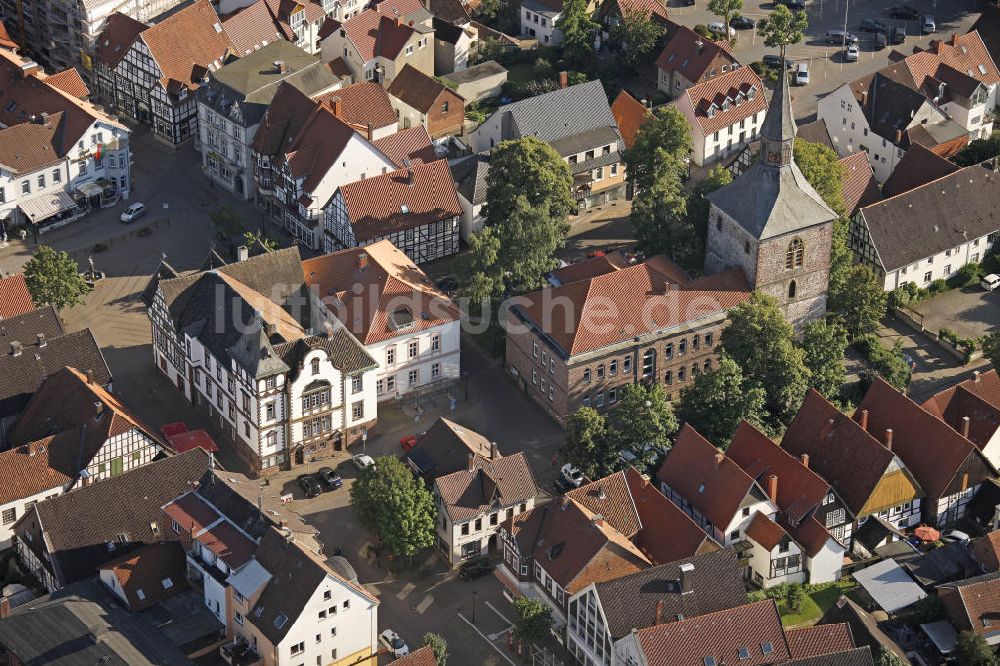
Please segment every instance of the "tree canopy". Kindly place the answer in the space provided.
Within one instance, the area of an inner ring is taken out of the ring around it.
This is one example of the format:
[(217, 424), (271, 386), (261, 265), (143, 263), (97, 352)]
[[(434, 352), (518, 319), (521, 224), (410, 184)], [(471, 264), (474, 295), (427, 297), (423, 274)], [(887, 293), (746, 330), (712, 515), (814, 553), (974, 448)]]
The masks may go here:
[(533, 597), (518, 597), (513, 603), (515, 612), (514, 629), (515, 636), (521, 641), (534, 642), (540, 641), (546, 637), (552, 624), (551, 608), (545, 602)]
[(590, 407), (582, 407), (568, 417), (566, 429), (566, 443), (562, 451), (562, 458), (582, 471), (584, 475), (591, 479), (600, 478), (614, 471), (617, 461), (617, 450), (614, 439), (609, 434), (605, 417)]
[(992, 648), (983, 637), (971, 631), (962, 631), (958, 637), (955, 654), (957, 663), (966, 666), (998, 666), (1000, 660)]
[(717, 367), (696, 377), (693, 383), (682, 390), (677, 412), (679, 420), (692, 426), (704, 437), (723, 450), (727, 449), (739, 423), (744, 419), (765, 431), (764, 414), (765, 390), (747, 382), (739, 366), (728, 356), (722, 354)]
[(857, 339), (877, 331), (880, 325), (881, 318), (885, 315), (888, 295), (874, 270), (866, 265), (853, 263), (842, 269), (838, 268), (836, 274), (831, 266), (831, 277), (836, 276), (836, 280), (832, 279), (828, 295), (828, 308), (840, 315), (851, 339)]
[(36, 306), (51, 305), (58, 309), (82, 303), (84, 295), (90, 292), (91, 288), (80, 273), (77, 263), (68, 253), (55, 250), (46, 245), (39, 245), (31, 258), (25, 265), (23, 271), (27, 287)]
[(732, 182), (732, 175), (729, 170), (719, 164), (710, 169), (705, 178), (697, 184), (687, 198), (686, 213), (687, 224), (694, 239), (689, 247), (675, 248), (674, 259), (692, 275), (700, 275), (703, 271), (707, 229), (710, 206), (707, 196), (722, 187)]
[(763, 38), (765, 46), (772, 48), (779, 48), (780, 56), (784, 59), (787, 46), (802, 41), (805, 31), (808, 27), (808, 20), (805, 12), (801, 11), (792, 12), (787, 6), (779, 4), (770, 15), (759, 19), (757, 23), (757, 33)]
[(808, 324), (805, 328), (801, 346), (805, 353), (805, 363), (810, 372), (809, 385), (830, 400), (837, 401), (846, 379), (846, 371), (844, 367), (844, 356), (848, 341), (847, 332), (837, 320), (828, 321), (818, 320)]
[(397, 556), (411, 558), (421, 550), (435, 545), (437, 506), (431, 493), (412, 473), (400, 459), (392, 455), (377, 458), (374, 465), (363, 470), (353, 484), (350, 491), (352, 507), (360, 522), (371, 531)]
[(832, 149), (822, 144), (800, 140), (795, 140), (794, 145), (794, 158), (797, 165), (807, 180), (822, 198), (826, 204), (840, 216), (844, 215), (845, 209), (842, 193), (843, 180), (846, 175), (846, 168), (840, 163), (838, 154)]
[[(742, 15), (744, 7), (744, 0), (709, 0), (708, 7), (709, 11), (721, 18), (723, 25), (728, 27), (732, 18)], [(724, 34), (728, 34), (727, 30)]]
[(436, 666), (447, 666), (447, 662), (448, 654), (447, 650), (448, 646), (446, 639), (439, 634), (430, 632), (423, 635), (422, 642), (422, 646), (430, 646), (435, 658)]
[(626, 176), (633, 185), (637, 193), (650, 188), (665, 165), (670, 165), (674, 158), (684, 159), (688, 154), (692, 145), (690, 127), (683, 113), (672, 105), (659, 107), (653, 111), (639, 129), (632, 147), (625, 151), (623, 157), (626, 167)]
[(630, 220), (638, 248), (650, 255), (666, 253), (676, 260), (678, 255), (690, 252), (697, 239), (693, 226), (689, 224), (686, 217), (688, 196), (683, 187), (682, 176), (686, 168), (683, 162), (673, 154), (663, 156), (658, 172), (650, 187), (643, 190), (635, 196)]
[(593, 56), (594, 34), (598, 26), (589, 15), (587, 0), (564, 0), (562, 15), (556, 26), (561, 30), (563, 37), (561, 44), (562, 54), (565, 61), (574, 67), (578, 67), (588, 64), (588, 60)]
[(653, 52), (664, 32), (663, 28), (651, 19), (647, 12), (634, 8), (629, 8), (622, 12), (621, 20), (611, 28), (611, 39), (621, 47), (622, 58), (629, 67), (635, 67), (645, 62)]
[(635, 465), (641, 470), (654, 464), (661, 450), (669, 449), (671, 436), (678, 430), (678, 422), (668, 401), (663, 386), (658, 381), (648, 384), (630, 384), (622, 387), (619, 407), (613, 411), (613, 430), (618, 442), (618, 448), (629, 452), (636, 458)]

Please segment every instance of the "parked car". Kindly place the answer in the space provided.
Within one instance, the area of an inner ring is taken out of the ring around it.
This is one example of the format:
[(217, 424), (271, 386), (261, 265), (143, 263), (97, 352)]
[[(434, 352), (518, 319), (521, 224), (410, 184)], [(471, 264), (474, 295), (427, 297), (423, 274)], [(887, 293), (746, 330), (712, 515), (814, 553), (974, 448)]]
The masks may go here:
[(996, 274), (988, 274), (981, 279), (980, 286), (987, 291), (991, 292), (999, 287), (1000, 287), (1000, 275)]
[(570, 463), (566, 463), (561, 467), (560, 474), (561, 478), (574, 487), (578, 487), (582, 484), (584, 477), (583, 473), (577, 468)]
[(848, 44), (858, 44), (860, 40), (855, 34), (839, 29), (834, 29), (826, 32), (825, 37), (826, 42), (830, 44), (841, 45), (845, 43)]
[(479, 578), (492, 572), (494, 568), (493, 563), (486, 557), (477, 557), (466, 561), (459, 567), (459, 578), (466, 581), (470, 581)]
[(941, 541), (945, 543), (959, 542), (966, 543), (970, 542), (970, 537), (967, 533), (954, 529), (950, 529), (942, 533), (941, 537)]
[(352, 457), (352, 462), (359, 471), (363, 471), (369, 467), (374, 467), (375, 463), (371, 456), (364, 454), (359, 454)]
[(555, 479), (553, 486), (556, 493), (562, 495), (573, 490), (577, 487), (560, 476)]
[(727, 31), (722, 22), (712, 22), (707, 25), (708, 30), (713, 33), (720, 36), (725, 36), (728, 34), (728, 39), (734, 39), (736, 36), (736, 31), (731, 26)]
[(845, 60), (848, 62), (854, 62), (858, 61), (859, 57), (859, 47), (853, 44), (848, 46), (845, 52)]
[(754, 20), (744, 16), (740, 16), (730, 19), (730, 26), (735, 29), (754, 29), (756, 24)]
[(303, 491), (307, 499), (319, 496), (322, 492), (319, 484), (313, 476), (309, 474), (302, 474), (297, 477), (298, 484)]
[(408, 435), (400, 438), (400, 444), (404, 452), (409, 452), (416, 444), (419, 438), (415, 435)]
[(144, 216), (147, 212), (146, 206), (139, 202), (137, 202), (130, 205), (126, 210), (121, 213), (120, 220), (122, 223), (129, 224)]
[(796, 11), (801, 11), (805, 10), (805, 0), (778, 0), (778, 4), (783, 4), (791, 10)]
[[(782, 68), (783, 62), (781, 56), (774, 54), (765, 54), (761, 61), (766, 66), (774, 68)], [(785, 68), (790, 69), (792, 68), (793, 64), (792, 62), (786, 59), (784, 63)]]
[(798, 63), (795, 74), (795, 81), (797, 85), (807, 85), (810, 81), (809, 68), (808, 63)]
[(887, 26), (877, 20), (868, 18), (862, 20), (859, 26), (859, 30), (862, 32), (868, 32), (875, 33), (887, 31)]
[(410, 651), (408, 645), (401, 639), (397, 633), (390, 629), (385, 629), (379, 636), (379, 642), (392, 652), (394, 657), (400, 657), (408, 655)]
[(905, 42), (906, 32), (904, 27), (894, 26), (889, 30), (889, 43), (895, 45), (902, 44)]
[(885, 33), (875, 33), (874, 38), (874, 50), (881, 50), (887, 47), (887, 37)]
[(925, 15), (922, 17), (921, 24), (922, 32), (925, 34), (931, 34), (936, 32), (936, 23), (934, 17), (931, 15)]
[(886, 9), (886, 12), (891, 18), (907, 20), (916, 20), (920, 18), (920, 12), (914, 8), (904, 4), (905, 5), (893, 5)]
[(450, 294), (458, 289), (459, 285), (457, 279), (451, 276), (447, 276), (438, 280), (436, 285), (439, 290), (447, 294)]
[(331, 490), (342, 487), (343, 481), (341, 477), (331, 467), (321, 467), (316, 473), (316, 477), (319, 481), (326, 489)]

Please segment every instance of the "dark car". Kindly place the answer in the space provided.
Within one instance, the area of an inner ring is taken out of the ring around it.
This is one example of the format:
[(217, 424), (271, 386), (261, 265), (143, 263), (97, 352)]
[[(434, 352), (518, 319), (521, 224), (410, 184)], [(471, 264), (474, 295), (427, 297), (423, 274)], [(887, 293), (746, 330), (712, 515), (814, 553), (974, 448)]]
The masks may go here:
[(304, 474), (297, 477), (298, 484), (305, 494), (306, 498), (313, 498), (319, 496), (322, 492), (319, 484), (313, 476), (309, 474)]
[(561, 476), (556, 478), (554, 482), (554, 488), (557, 493), (561, 495), (567, 492), (576, 488), (575, 486), (564, 479)]
[(778, 0), (777, 4), (781, 4), (785, 5), (789, 9), (795, 11), (801, 11), (805, 10), (805, 4), (806, 4), (804, 0)]
[(464, 562), (459, 569), (459, 578), (463, 580), (470, 581), (489, 574), (493, 571), (494, 565), (485, 557), (477, 557)]
[(892, 27), (889, 32), (889, 43), (893, 45), (903, 44), (905, 42), (906, 34), (905, 28), (901, 27)]
[[(779, 55), (773, 54), (764, 55), (761, 62), (765, 65), (772, 68), (782, 68), (782, 59)], [(792, 61), (785, 59), (785, 66), (787, 69), (791, 69), (793, 65)]]
[(861, 21), (858, 29), (862, 32), (871, 32), (873, 33), (886, 32), (888, 28), (882, 23), (874, 19), (865, 19)]
[(343, 484), (342, 478), (330, 467), (321, 467), (316, 473), (316, 479), (318, 479), (320, 484), (329, 490), (340, 488)]
[(907, 5), (895, 5), (890, 7), (885, 11), (891, 18), (907, 20), (916, 20), (920, 18), (920, 12), (914, 8)]
[(885, 33), (875, 33), (874, 40), (874, 50), (880, 50), (886, 48), (887, 44), (887, 38)]
[(744, 16), (740, 16), (730, 19), (730, 27), (737, 29), (754, 29), (756, 24), (754, 20)]
[(457, 290), (459, 285), (457, 280), (454, 277), (448, 276), (439, 280), (436, 285), (439, 290), (447, 294), (449, 294)]

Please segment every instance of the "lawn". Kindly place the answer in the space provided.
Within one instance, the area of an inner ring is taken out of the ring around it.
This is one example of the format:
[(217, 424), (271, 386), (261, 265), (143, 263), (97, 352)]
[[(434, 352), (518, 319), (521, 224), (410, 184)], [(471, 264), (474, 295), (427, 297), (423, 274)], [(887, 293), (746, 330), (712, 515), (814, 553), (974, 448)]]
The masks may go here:
[(783, 598), (777, 601), (778, 609), (782, 617), (783, 624), (788, 627), (814, 624), (837, 600), (842, 594), (846, 594), (858, 587), (856, 582), (842, 582), (804, 595), (799, 611), (790, 611)]
[(508, 71), (507, 80), (514, 87), (525, 84), (533, 79), (537, 78), (534, 73), (534, 63), (524, 63), (514, 64), (507, 67)]

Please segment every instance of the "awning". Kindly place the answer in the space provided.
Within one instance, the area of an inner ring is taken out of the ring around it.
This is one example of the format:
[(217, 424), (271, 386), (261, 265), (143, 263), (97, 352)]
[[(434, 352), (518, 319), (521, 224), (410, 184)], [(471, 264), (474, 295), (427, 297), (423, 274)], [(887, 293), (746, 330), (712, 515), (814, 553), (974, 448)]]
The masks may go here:
[(72, 197), (63, 191), (59, 190), (37, 196), (19, 203), (18, 207), (31, 222), (36, 223), (62, 212), (76, 207), (77, 203)]
[(82, 194), (87, 197), (99, 195), (103, 192), (103, 188), (96, 183), (88, 182), (79, 184), (76, 189)]
[(930, 623), (920, 624), (921, 628), (930, 639), (941, 654), (947, 655), (954, 651), (957, 641), (957, 632), (948, 620), (942, 620)]

